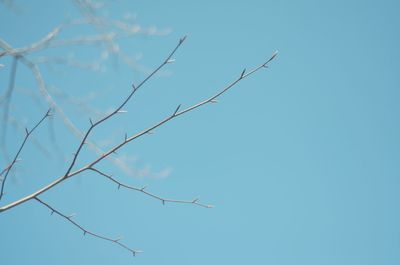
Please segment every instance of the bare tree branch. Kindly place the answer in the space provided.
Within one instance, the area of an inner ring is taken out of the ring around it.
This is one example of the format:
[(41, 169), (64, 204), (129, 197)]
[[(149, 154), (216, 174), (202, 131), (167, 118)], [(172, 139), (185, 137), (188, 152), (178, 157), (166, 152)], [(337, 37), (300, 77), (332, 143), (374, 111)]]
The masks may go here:
[(93, 123), (91, 119), (90, 121), (91, 125), (82, 140), (66, 173), (65, 172), (64, 178), (65, 178), (69, 177), (69, 173), (70, 173), (83, 146), (86, 142), (86, 140), (93, 129), (100, 124), (101, 124), (113, 116), (121, 111), (121, 110), (126, 104), (133, 96), (138, 89), (143, 85), (155, 74), (164, 66), (169, 63), (170, 59), (177, 50), (179, 48), (186, 38), (186, 36), (184, 36), (179, 42), (178, 44), (172, 51), (164, 61), (149, 75), (137, 86), (132, 85), (133, 89), (131, 93), (128, 96), (122, 103), (120, 106), (119, 106), (112, 112), (101, 119)]
[(56, 37), (61, 30), (63, 26), (59, 26), (55, 28), (50, 32), (42, 39), (35, 43), (29, 45), (25, 47), (13, 49), (7, 48), (8, 47), (12, 47), (4, 41), (5, 40), (0, 39), (0, 47), (1, 47), (6, 51), (4, 51), (0, 53), (0, 57), (7, 55), (11, 55), (15, 56), (39, 50), (44, 48), (48, 46), (52, 40)]
[[(66, 174), (44, 187), (29, 195), (2, 207), (0, 207), (0, 212), (8, 210), (23, 203), (32, 199), (59, 184), (66, 179), (72, 177), (92, 168), (98, 163), (115, 152), (128, 143), (150, 132), (177, 117), (187, 113), (208, 103), (213, 103), (219, 97), (243, 79), (249, 76), (263, 68), (267, 68), (269, 62), (273, 60), (276, 57), (277, 53), (276, 51), (269, 59), (257, 67), (247, 73), (242, 72), (240, 76), (216, 94), (207, 99), (178, 112), (175, 109), (174, 113), (161, 121), (137, 134), (130, 137), (125, 136), (124, 141), (110, 149), (110, 150), (103, 154), (99, 157), (85, 166), (73, 172), (71, 170), (76, 161), (77, 155), (74, 156), (74, 159), (69, 168)], [(119, 111), (138, 88), (135, 86), (133, 91), (119, 108), (117, 108), (115, 113)], [(98, 125), (100, 121), (101, 123), (110, 116), (108, 116), (95, 123), (91, 122), (91, 126), (86, 135), (93, 129), (94, 124)], [(80, 151), (85, 142), (86, 137), (80, 144), (77, 151)], [(141, 84), (142, 84), (152, 76), (148, 76)], [(184, 42), (184, 38), (179, 41), (180, 43)], [(160, 67), (156, 69), (162, 68)]]
[(91, 170), (105, 177), (111, 181), (118, 185), (118, 190), (121, 187), (128, 189), (137, 191), (156, 199), (162, 202), (162, 204), (169, 203), (191, 204), (197, 205), (206, 208), (212, 208), (215, 206), (211, 205), (208, 205), (200, 203), (198, 198), (196, 198), (192, 200), (180, 200), (170, 199), (164, 198), (150, 192), (146, 191), (147, 186), (145, 186), (141, 188), (136, 187), (125, 184), (117, 180), (111, 175), (105, 173), (95, 168), (92, 167), (88, 169)]
[(49, 116), (50, 116), (50, 108), (37, 124), (30, 130), (26, 129), (26, 132), (25, 137), (22, 143), (13, 160), (10, 165), (5, 168), (1, 173), (0, 176), (4, 174), (4, 176), (2, 180), (0, 194), (0, 200), (1, 200), (4, 194), (4, 190), (6, 181), (9, 174), (9, 173), (17, 161), (18, 157), (22, 150), (25, 145), (25, 144), (29, 137), (42, 122)]
[(116, 244), (121, 247), (129, 251), (134, 255), (132, 256), (136, 256), (136, 254), (143, 252), (139, 250), (135, 250), (129, 247), (123, 243), (121, 243), (121, 238), (117, 238), (115, 239), (98, 234), (90, 231), (72, 219), (73, 215), (69, 215), (69, 216), (64, 214), (47, 203), (37, 197), (34, 197), (35, 200), (45, 206), (49, 209), (51, 210), (51, 214), (55, 213), (69, 222), (75, 226), (82, 231), (84, 235), (90, 235), (96, 238), (111, 242), (112, 243)]
[(15, 56), (13, 60), (12, 66), (9, 79), (9, 85), (7, 90), (2, 101), (4, 101), (3, 120), (3, 128), (2, 126), (0, 145), (2, 148), (4, 157), (8, 159), (8, 155), (6, 149), (6, 142), (7, 126), (9, 118), (9, 111), (11, 99), (14, 90), (18, 61), (18, 56)]

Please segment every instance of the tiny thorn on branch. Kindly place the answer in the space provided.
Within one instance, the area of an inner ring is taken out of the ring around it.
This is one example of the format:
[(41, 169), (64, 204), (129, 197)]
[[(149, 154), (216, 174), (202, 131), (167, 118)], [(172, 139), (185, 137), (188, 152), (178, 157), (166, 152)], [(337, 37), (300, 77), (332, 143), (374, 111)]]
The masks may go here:
[(75, 215), (76, 217), (76, 213), (73, 213), (69, 215), (66, 217), (69, 219), (72, 219)]
[(181, 106), (181, 105), (180, 103), (174, 112), (172, 116), (175, 116), (178, 112)]
[(129, 111), (123, 110), (118, 110), (117, 113), (127, 113)]
[(118, 242), (124, 238), (120, 237), (116, 239), (115, 238), (114, 242)]
[(245, 67), (240, 76), (240, 79), (242, 79), (245, 74), (246, 70), (246, 69)]
[(210, 100), (211, 103), (218, 103), (218, 100), (214, 99)]
[(27, 128), (25, 128), (26, 135), (28, 136), (29, 134), (29, 132)]
[(175, 62), (175, 59), (169, 59), (165, 62), (168, 64), (168, 63), (172, 63)]
[(93, 122), (91, 118), (89, 118), (89, 119), (91, 126), (93, 126)]

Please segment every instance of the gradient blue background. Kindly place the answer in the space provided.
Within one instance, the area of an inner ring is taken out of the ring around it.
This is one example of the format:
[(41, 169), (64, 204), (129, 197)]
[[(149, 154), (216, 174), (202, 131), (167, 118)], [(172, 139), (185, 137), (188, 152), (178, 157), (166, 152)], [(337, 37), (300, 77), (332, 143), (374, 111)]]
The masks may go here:
[[(118, 18), (127, 12), (137, 13), (139, 24), (173, 29), (169, 35), (161, 37), (137, 36), (131, 43), (120, 46), (129, 54), (143, 54), (140, 63), (150, 69), (155, 67), (173, 47), (182, 35), (188, 34), (187, 43), (176, 53), (176, 63), (168, 66), (163, 75), (155, 77), (128, 106), (129, 113), (104, 125), (94, 135), (93, 140), (110, 139), (117, 143), (126, 131), (134, 133), (159, 120), (180, 105), (188, 106), (212, 94), (239, 75), (242, 69), (260, 64), (277, 49), (280, 54), (269, 68), (245, 80), (222, 98), (218, 104), (210, 105), (180, 118), (123, 149), (122, 154), (134, 155), (133, 166), (158, 171), (173, 169), (168, 177), (158, 179), (148, 177), (134, 178), (125, 176), (109, 163), (102, 163), (100, 168), (131, 184), (150, 184), (148, 189), (166, 197), (190, 199), (199, 196), (203, 202), (217, 205), (213, 210), (187, 205), (166, 205), (135, 192), (120, 190), (99, 176), (88, 173), (64, 183), (41, 197), (65, 213), (77, 213), (75, 220), (91, 230), (111, 236), (123, 235), (125, 243), (146, 252), (133, 259), (129, 253), (107, 242), (83, 236), (77, 229), (35, 202), (29, 202), (0, 215), (0, 264), (302, 264), (306, 265), (337, 264), (400, 264), (400, 128), (399, 124), (400, 104), (399, 46), (400, 6), (398, 1), (117, 1), (107, 3), (104, 8), (110, 18)], [(130, 84), (142, 80), (146, 75), (111, 60), (105, 73), (96, 74), (60, 66), (55, 70), (42, 68), (49, 85), (55, 85), (77, 97), (101, 94), (89, 103), (101, 109), (112, 109), (130, 89)], [(23, 9), (22, 13), (11, 12), (3, 4), (0, 8), (0, 36), (14, 46), (19, 47), (38, 40), (63, 21), (80, 15), (75, 6), (67, 1), (15, 1)], [(63, 174), (67, 167), (55, 158), (41, 155), (31, 143), (24, 151), (17, 173), (17, 181), (10, 181), (4, 203), (21, 197)], [(29, 126), (43, 114), (46, 104), (39, 107), (24, 93), (16, 93), (12, 101), (13, 115)], [(69, 158), (79, 142), (60, 124), (56, 123), (58, 143)], [(89, 116), (75, 111), (66, 103), (60, 103), (81, 130), (87, 129)], [(17, 86), (37, 90), (30, 73), (22, 65), (17, 74)], [(1, 92), (6, 90), (11, 58), (0, 58), (4, 68), (0, 70)], [(24, 135), (10, 128), (6, 144), (13, 153)], [(78, 56), (84, 60), (99, 54), (86, 47), (80, 47)], [(37, 139), (50, 145), (46, 125), (37, 130)], [(83, 152), (81, 165), (95, 156), (90, 152)], [(57, 49), (54, 54), (69, 54), (69, 48)], [(80, 30), (63, 35), (77, 36)]]

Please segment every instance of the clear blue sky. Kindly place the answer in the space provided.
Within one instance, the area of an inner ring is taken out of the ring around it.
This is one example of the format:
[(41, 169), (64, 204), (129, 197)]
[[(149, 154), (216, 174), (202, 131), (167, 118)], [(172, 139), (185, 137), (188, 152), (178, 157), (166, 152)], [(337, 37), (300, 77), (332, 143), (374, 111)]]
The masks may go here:
[[(35, 202), (26, 203), (0, 215), (0, 264), (203, 264), (347, 265), (400, 264), (400, 136), (399, 1), (109, 1), (102, 10), (111, 18), (122, 18), (127, 12), (137, 14), (137, 23), (172, 30), (167, 36), (138, 36), (120, 45), (125, 53), (140, 57), (139, 64), (148, 70), (154, 68), (174, 46), (181, 35), (188, 34), (188, 40), (175, 56), (176, 62), (146, 85), (135, 100), (127, 106), (128, 113), (101, 127), (91, 139), (117, 142), (122, 139), (125, 131), (132, 134), (161, 119), (178, 105), (188, 106), (212, 94), (239, 75), (244, 67), (250, 68), (261, 63), (277, 49), (280, 54), (269, 68), (245, 80), (214, 104), (182, 117), (123, 149), (121, 153), (133, 167), (154, 172), (153, 176), (129, 177), (110, 163), (104, 162), (100, 167), (127, 183), (140, 186), (149, 183), (148, 189), (166, 197), (189, 199), (199, 196), (202, 202), (217, 205), (213, 210), (187, 205), (166, 205), (138, 193), (120, 189), (95, 174), (85, 174), (61, 185), (40, 197), (66, 213), (77, 213), (75, 220), (91, 230), (111, 236), (123, 236), (125, 243), (145, 252), (136, 258), (115, 245), (82, 235), (77, 229)], [(137, 83), (145, 77), (144, 71), (134, 71), (125, 64), (109, 58), (106, 71), (99, 73), (59, 66), (42, 68), (49, 86), (57, 87), (78, 98), (91, 98), (89, 105), (109, 111), (128, 93), (132, 82)], [(18, 13), (0, 5), (0, 36), (16, 48), (40, 39), (61, 22), (81, 15), (70, 1), (17, 1)], [(67, 166), (59, 161), (48, 137), (48, 126), (44, 125), (37, 131), (36, 138), (50, 148), (47, 157), (31, 143), (25, 149), (15, 177), (8, 182), (7, 195), (1, 205), (26, 195), (64, 173)], [(39, 97), (39, 105), (29, 98), (29, 91), (38, 91), (30, 74), (22, 65), (17, 74), (17, 91), (12, 100), (12, 115), (30, 127), (46, 108), (46, 103)], [(38, 55), (74, 55), (88, 62), (100, 54), (94, 47), (58, 48)], [(56, 118), (56, 137), (63, 152), (70, 160), (78, 143)], [(81, 130), (87, 129), (89, 115), (76, 111), (66, 102), (59, 100), (66, 112)], [(8, 151), (13, 153), (24, 135), (10, 127), (7, 142)], [(6, 90), (11, 62), (10, 58), (0, 58), (5, 67), (0, 70), (1, 94)], [(86, 27), (63, 32), (60, 38), (86, 34)], [(94, 157), (92, 152), (84, 151), (80, 165)], [(167, 172), (166, 176), (156, 179), (157, 172)]]

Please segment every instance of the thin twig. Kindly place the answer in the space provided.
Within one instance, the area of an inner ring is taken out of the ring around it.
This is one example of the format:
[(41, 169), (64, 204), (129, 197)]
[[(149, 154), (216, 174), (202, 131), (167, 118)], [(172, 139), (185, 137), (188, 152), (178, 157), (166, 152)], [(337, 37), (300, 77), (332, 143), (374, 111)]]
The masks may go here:
[(51, 210), (51, 214), (57, 213), (56, 214), (62, 217), (82, 231), (84, 235), (90, 235), (97, 238), (116, 244), (121, 247), (129, 251), (135, 256), (142, 251), (138, 250), (135, 250), (120, 242), (120, 238), (115, 239), (103, 236), (99, 234), (90, 231), (82, 226), (78, 223), (72, 219), (73, 215), (69, 215), (69, 216), (64, 214), (47, 203), (43, 201), (37, 197), (34, 197), (35, 200), (45, 206), (49, 209)]
[(136, 187), (125, 184), (117, 180), (112, 176), (101, 171), (95, 168), (89, 168), (89, 170), (91, 170), (105, 177), (111, 181), (118, 185), (118, 189), (121, 187), (128, 189), (137, 191), (156, 199), (162, 202), (162, 204), (169, 203), (191, 204), (193, 204), (206, 208), (212, 208), (215, 206), (211, 205), (207, 205), (202, 203), (200, 203), (198, 198), (196, 198), (192, 200), (181, 200), (169, 199), (161, 197), (146, 190), (147, 187), (145, 186), (141, 188)]
[(25, 145), (25, 144), (29, 137), (40, 124), (49, 116), (50, 116), (50, 108), (46, 113), (41, 119), (41, 120), (37, 122), (35, 126), (30, 130), (26, 129), (26, 132), (25, 137), (22, 143), (13, 160), (10, 165), (6, 167), (1, 174), (1, 176), (4, 172), (4, 176), (2, 180), (0, 194), (0, 200), (1, 200), (4, 194), (4, 190), (6, 181), (9, 174), (9, 173), (17, 161), (18, 157), (22, 150)]

